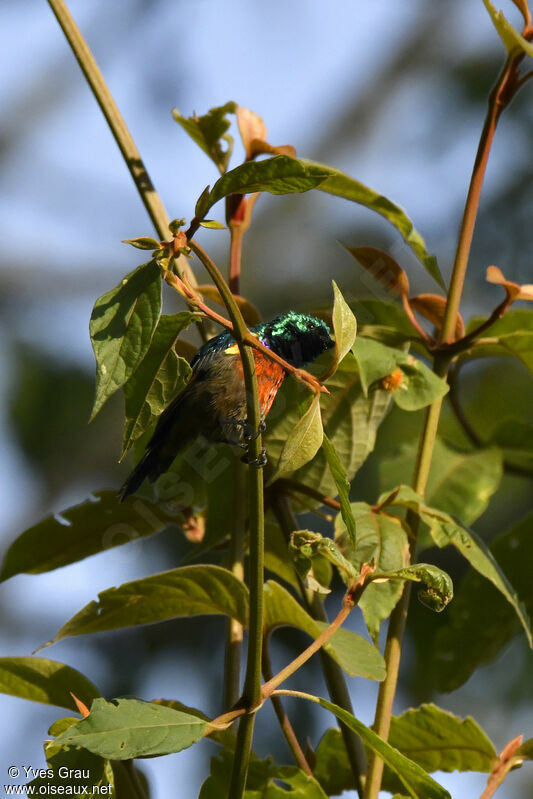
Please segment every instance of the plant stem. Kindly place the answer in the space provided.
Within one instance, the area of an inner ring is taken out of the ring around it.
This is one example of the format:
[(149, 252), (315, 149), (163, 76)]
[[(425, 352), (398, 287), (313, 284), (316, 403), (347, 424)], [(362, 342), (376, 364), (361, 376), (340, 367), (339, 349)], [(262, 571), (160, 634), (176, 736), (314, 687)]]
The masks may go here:
[[(297, 737), (279, 696), (271, 695), (270, 698), (280, 726), (289, 747), (298, 766), (306, 773), (312, 776), (312, 770), (298, 741)], [(263, 647), (263, 675), (266, 681), (272, 680), (272, 672), (268, 648), (268, 643), (265, 639)]]
[[(244, 793), (254, 727), (255, 711), (261, 704), (261, 673), (263, 624), (264, 530), (263, 474), (261, 469), (250, 465), (248, 471), (249, 533), (249, 575), (250, 611), (246, 675), (242, 702), (248, 711), (243, 717), (239, 725), (230, 790), (231, 799), (241, 799)], [(192, 240), (189, 245), (202, 262), (220, 293), (233, 326), (232, 332), (238, 346), (243, 367), (247, 406), (247, 422), (251, 430), (259, 431), (261, 422), (255, 362), (252, 352), (244, 343), (249, 334), (241, 312), (219, 270), (199, 245)], [(248, 459), (258, 461), (262, 448), (262, 437), (260, 433), (257, 437), (250, 440), (248, 446)]]
[(239, 288), (241, 268), (242, 243), (245, 232), (241, 225), (230, 225), (230, 232), (231, 241), (230, 252), (229, 279), (229, 287), (233, 294), (239, 294)]
[[(244, 583), (244, 545), (246, 520), (245, 515), (245, 504), (243, 500), (246, 490), (246, 486), (243, 469), (241, 463), (234, 463), (234, 470), (232, 522), (229, 557), (231, 570), (236, 578)], [(235, 619), (228, 618), (224, 682), (224, 708), (230, 708), (236, 703), (240, 695), (240, 671), (243, 635), (243, 625)]]
[(359, 586), (361, 590), (347, 593), (341, 610), (337, 616), (321, 634), (299, 655), (266, 683), (262, 686), (262, 696), (265, 698), (269, 697), (274, 690), (293, 674), (306, 662), (327, 643), (336, 630), (340, 628), (357, 602), (360, 594), (363, 590), (363, 586)]
[[(353, 715), (353, 708), (345, 678), (341, 668), (324, 649), (320, 649), (319, 654), (329, 694), (331, 701)], [(362, 775), (366, 773), (367, 766), (365, 753), (361, 742), (355, 732), (339, 721), (339, 725), (359, 798), (363, 795)], [(272, 500), (272, 509), (288, 542), (292, 532), (298, 528), (291, 506), (286, 496), (276, 492)], [(323, 622), (328, 622), (327, 617), (320, 598), (314, 594), (311, 599), (300, 580), (301, 592), (304, 604), (307, 610), (314, 619)]]
[[(453, 342), (459, 309), (484, 177), (497, 123), (502, 112), (516, 91), (517, 67), (523, 56), (519, 54), (508, 57), (489, 99), (489, 106), (480, 139), (465, 206), (447, 300), (440, 343), (449, 344)], [(400, 600), (390, 617), (384, 657), (388, 674), (380, 686), (373, 729), (385, 740), (388, 736), (398, 678), (403, 637), (406, 623), (410, 594), (410, 585), (406, 583)], [(423, 495), (427, 485), (443, 399), (439, 399), (428, 408), (421, 433), (412, 484), (414, 490)], [(378, 799), (383, 771), (383, 761), (373, 753), (370, 759), (368, 775), (365, 787), (364, 799)], [(451, 356), (437, 352), (434, 361), (434, 373), (446, 379)], [(407, 521), (412, 530), (411, 560), (414, 556), (419, 523), (418, 518), (410, 511), (407, 515)]]

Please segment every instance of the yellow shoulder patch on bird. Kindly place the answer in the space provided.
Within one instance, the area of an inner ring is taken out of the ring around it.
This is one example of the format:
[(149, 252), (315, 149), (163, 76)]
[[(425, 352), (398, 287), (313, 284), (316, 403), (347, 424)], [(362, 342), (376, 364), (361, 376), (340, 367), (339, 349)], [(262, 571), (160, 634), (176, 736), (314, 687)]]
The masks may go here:
[(227, 355), (236, 355), (239, 353), (239, 349), (237, 344), (236, 343), (224, 350), (224, 354)]

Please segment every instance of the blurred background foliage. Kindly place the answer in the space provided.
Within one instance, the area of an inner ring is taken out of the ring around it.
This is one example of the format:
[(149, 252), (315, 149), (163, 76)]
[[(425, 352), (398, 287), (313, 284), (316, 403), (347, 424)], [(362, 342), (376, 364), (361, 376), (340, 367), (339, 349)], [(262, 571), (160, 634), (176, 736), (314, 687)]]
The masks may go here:
[[(214, 167), (170, 118), (173, 106), (188, 115), (233, 100), (263, 115), (273, 144), (294, 144), (299, 155), (339, 167), (406, 208), (448, 277), (461, 213), (489, 90), (504, 55), (481, 0), (338, 2), (327, 10), (316, 0), (264, 4), (245, 2), (135, 0), (114, 4), (74, 0), (69, 5), (95, 54), (171, 217), (191, 216), (196, 196), (216, 178)], [(115, 396), (89, 428), (87, 421), (92, 400), (94, 367), (87, 328), (92, 303), (138, 263), (136, 254), (120, 240), (153, 233), (115, 145), (46, 3), (6, 0), (0, 10), (4, 60), (0, 127), (1, 191), (0, 313), (1, 422), (0, 484), (2, 548), (31, 523), (84, 499), (92, 490), (119, 485), (129, 465), (118, 466), (122, 418), (121, 400)], [(385, 294), (338, 244), (378, 246), (390, 252), (408, 272), (414, 293), (435, 288), (392, 228), (366, 210), (314, 192), (304, 196), (260, 197), (244, 244), (242, 291), (267, 318), (289, 308), (306, 309), (330, 304), (332, 277), (348, 299)], [(82, 669), (106, 695), (179, 698), (212, 714), (221, 711), (222, 660), (223, 622), (205, 617), (60, 643), (46, 655)], [(465, 316), (488, 313), (501, 298), (497, 288), (484, 283), (485, 266), (497, 263), (511, 281), (530, 282), (533, 160), (532, 87), (526, 87), (501, 121), (489, 167), (462, 310)], [(41, 577), (19, 577), (2, 588), (1, 654), (27, 654), (54, 634), (61, 623), (104, 588), (175, 565), (190, 546), (181, 538), (170, 532)], [(396, 711), (430, 698), (456, 713), (475, 716), (500, 747), (520, 731), (533, 736), (531, 655), (518, 637), (456, 693), (437, 695), (432, 640), (446, 616), (438, 617), (414, 603)], [(520, 363), (487, 359), (463, 368), (459, 381), (460, 401), (479, 438), (488, 443), (495, 424), (513, 412), (533, 423), (531, 380)], [(373, 502), (399, 456), (404, 468), (412, 454), (422, 415), (393, 409), (380, 430), (377, 448), (355, 480), (352, 498)], [(40, 743), (54, 712), (5, 697), (8, 722), (0, 750), (7, 761), (42, 765)], [(496, 494), (474, 528), (488, 541), (511, 526), (531, 507), (531, 479), (511, 472), (495, 483)], [(196, 796), (211, 750), (209, 744), (145, 766), (161, 796), (179, 774)], [(300, 704), (295, 728), (315, 744), (328, 721)], [(485, 777), (464, 775), (459, 779), (443, 778), (456, 799), (480, 793)], [(447, 405), (440, 433), (444, 439), (467, 449), (472, 446)], [(261, 753), (288, 757), (271, 716), (266, 715)], [(371, 723), (374, 691), (354, 680), (354, 712)], [(227, 264), (226, 234), (205, 230), (200, 238), (220, 266)], [(502, 799), (523, 797), (533, 781), (524, 768), (498, 792)], [(273, 661), (282, 664), (301, 642), (299, 633), (280, 631)], [(459, 581), (465, 566), (446, 551), (433, 557)], [(317, 665), (307, 664), (302, 679), (323, 694)]]

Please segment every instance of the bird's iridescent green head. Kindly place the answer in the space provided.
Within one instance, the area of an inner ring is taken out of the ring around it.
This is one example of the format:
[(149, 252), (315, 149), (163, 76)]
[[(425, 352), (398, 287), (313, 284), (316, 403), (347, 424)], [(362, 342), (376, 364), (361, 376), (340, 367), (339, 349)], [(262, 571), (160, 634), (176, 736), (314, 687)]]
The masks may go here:
[(262, 343), (271, 349), (294, 366), (298, 368), (308, 364), (328, 349), (334, 346), (329, 329), (324, 321), (308, 314), (289, 311), (260, 326), (259, 332)]

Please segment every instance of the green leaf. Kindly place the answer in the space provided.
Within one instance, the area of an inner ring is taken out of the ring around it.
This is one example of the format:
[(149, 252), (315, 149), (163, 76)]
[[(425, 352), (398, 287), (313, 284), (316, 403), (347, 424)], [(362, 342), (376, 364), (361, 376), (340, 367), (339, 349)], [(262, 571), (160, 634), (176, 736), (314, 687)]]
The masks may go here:
[(293, 563), (289, 555), (288, 544), (279, 525), (265, 518), (265, 568), (271, 571), (294, 588), (299, 589), (299, 584)]
[[(74, 747), (67, 749), (62, 749), (54, 742), (45, 744), (45, 751), (48, 767), (46, 776), (36, 778), (29, 783), (35, 795), (71, 794), (80, 795), (94, 799), (103, 795), (108, 796), (115, 796), (114, 776), (111, 764), (100, 757), (80, 748)], [(49, 770), (53, 772), (51, 776)]]
[(506, 461), (514, 466), (531, 471), (533, 474), (533, 425), (529, 424), (518, 418), (508, 418), (503, 420), (490, 432), (489, 439), (489, 443), (498, 445), (503, 451)]
[[(495, 447), (468, 452), (459, 452), (446, 444), (440, 439), (436, 439), (429, 478), (425, 494), (425, 503), (450, 514), (457, 515), (465, 525), (472, 524), (486, 509), (492, 496), (497, 490), (500, 484), (503, 472), (501, 451)], [(388, 486), (400, 484), (406, 474), (412, 474), (416, 456), (417, 446), (414, 442), (403, 446), (399, 454), (383, 460), (379, 464), (380, 484), (384, 490)]]
[[(460, 584), (447, 616), (447, 623), (438, 631), (434, 644), (434, 674), (439, 690), (444, 691), (454, 690), (464, 683), (479, 666), (492, 661), (520, 630), (520, 624), (512, 608), (496, 588), (475, 571), (469, 571)], [(492, 542), (491, 552), (507, 577), (512, 583), (531, 617), (533, 613), (533, 582), (531, 578), (531, 564), (533, 560), (533, 512)]]
[(319, 186), (331, 173), (327, 167), (308, 165), (300, 160), (281, 155), (259, 161), (249, 161), (228, 172), (216, 182), (209, 196), (209, 203), (206, 210), (223, 198), (231, 194), (246, 194), (264, 191), (278, 195), (306, 192)]
[[(328, 799), (316, 779), (295, 767), (278, 766), (271, 757), (261, 761), (252, 753), (247, 776), (246, 787), (243, 799)], [(198, 799), (220, 799), (227, 796), (229, 791), (234, 758), (233, 753), (223, 749), (217, 756), (211, 759), (210, 768), (210, 775), (203, 784)]]
[(343, 198), (364, 206), (386, 218), (399, 232), (428, 272), (442, 288), (446, 288), (439, 270), (436, 258), (428, 253), (423, 238), (414, 227), (412, 222), (402, 209), (383, 196), (363, 184), (340, 171), (311, 161), (302, 161), (310, 166), (318, 166), (329, 170), (331, 174), (320, 186), (320, 190)]
[[(346, 535), (346, 529), (340, 513), (336, 519), (336, 539), (343, 554), (354, 566), (359, 571), (363, 563), (374, 561), (377, 570), (385, 572), (404, 568), (408, 562), (408, 544), (407, 535), (399, 519), (377, 513), (367, 503), (352, 503), (351, 508), (356, 521), (357, 533), (356, 544), (354, 548)], [(368, 629), (374, 641), (378, 638), (381, 623), (388, 617), (396, 605), (403, 591), (403, 583), (393, 580), (382, 583), (369, 583), (359, 601)]]
[(354, 776), (348, 759), (341, 732), (338, 728), (330, 728), (323, 735), (315, 752), (315, 764), (313, 770), (314, 775), (329, 796), (340, 794), (346, 790), (355, 790)]
[(468, 561), (472, 567), (490, 581), (503, 595), (514, 609), (524, 629), (529, 645), (533, 648), (533, 642), (528, 615), (516, 593), (483, 540), (442, 511), (426, 506), (421, 498), (410, 488), (406, 486), (400, 486), (389, 504), (406, 507), (418, 514), (421, 520), (428, 525), (433, 541), (441, 548), (450, 545), (455, 546), (458, 550)]
[[(226, 118), (227, 114), (234, 114), (238, 106), (233, 102), (229, 102), (224, 105), (210, 109), (206, 114), (199, 117), (195, 114), (188, 118), (180, 115), (177, 109), (173, 109), (173, 117), (196, 143), (211, 159), (217, 166), (221, 173), (225, 173), (231, 155), (233, 140), (226, 132), (230, 126), (230, 121)], [(227, 149), (223, 149), (221, 139), (226, 141), (228, 145)]]
[(376, 753), (384, 762), (399, 778), (403, 786), (407, 789), (408, 795), (414, 799), (450, 799), (449, 793), (429, 776), (417, 763), (409, 759), (383, 740), (375, 733), (351, 714), (334, 704), (324, 699), (313, 697), (321, 706), (330, 711), (341, 721), (358, 735), (366, 746)]
[[(507, 356), (511, 355), (519, 359), (529, 372), (533, 374), (533, 311), (525, 309), (510, 310), (505, 316), (492, 325), (481, 338), (462, 359), (470, 359), (474, 357)], [(470, 320), (466, 329), (467, 335), (485, 321), (485, 317), (478, 317)]]
[(452, 581), (448, 574), (432, 564), (418, 563), (392, 572), (383, 572), (377, 571), (368, 578), (372, 580), (379, 580), (386, 578), (405, 580), (424, 583), (426, 588), (419, 591), (418, 597), (422, 604), (437, 612), (441, 612), (451, 600), (453, 596), (453, 586)]
[(472, 717), (462, 719), (430, 703), (405, 712), (399, 717), (392, 716), (388, 741), (393, 746), (422, 767), (426, 772), (443, 771), (473, 771), (490, 772), (499, 758), (491, 741)]
[(141, 237), (128, 240), (124, 240), (123, 242), (131, 245), (136, 248), (146, 250), (155, 250), (161, 248), (161, 243), (155, 239), (150, 237)]
[(334, 302), (332, 320), (335, 339), (335, 364), (340, 363), (350, 350), (351, 350), (357, 334), (357, 321), (349, 306), (346, 302), (335, 281), (332, 281), (334, 294)]
[(290, 432), (281, 451), (271, 482), (298, 469), (312, 460), (315, 455), (322, 445), (324, 433), (322, 423), (320, 405), (320, 394), (317, 393), (304, 413)]
[(51, 643), (66, 637), (162, 621), (173, 618), (200, 615), (223, 614), (235, 619), (243, 624), (247, 624), (248, 608), (248, 591), (245, 585), (228, 570), (212, 565), (194, 565), (179, 568), (127, 583), (115, 588), (110, 588), (98, 594), (98, 601), (91, 601), (61, 628)]
[(37, 657), (2, 657), (0, 661), (0, 692), (37, 702), (63, 707), (77, 712), (78, 708), (70, 692), (86, 704), (90, 704), (93, 699), (99, 696), (99, 692), (88, 679), (74, 669), (62, 663)]
[(199, 318), (196, 314), (186, 311), (174, 315), (161, 316), (154, 334), (149, 348), (142, 362), (124, 387), (126, 421), (124, 426), (122, 458), (135, 440), (143, 434), (184, 387), (191, 373), (190, 367), (187, 361), (176, 353), (174, 346), (176, 340), (181, 331)]
[(91, 417), (91, 421), (109, 397), (129, 379), (147, 352), (160, 315), (161, 307), (161, 271), (156, 261), (152, 260), (131, 272), (113, 289), (100, 297), (94, 305), (89, 326), (90, 334), (97, 365), (96, 395)]
[[(379, 389), (372, 389), (366, 398), (362, 392), (356, 359), (349, 352), (327, 383), (330, 394), (320, 394), (320, 403), (325, 431), (334, 447), (347, 474), (347, 479), (351, 480), (374, 447), (377, 430), (390, 405), (390, 393)], [(285, 380), (267, 418), (266, 449), (271, 462), (276, 463), (291, 431), (301, 415), (301, 404), (307, 401), (308, 391), (294, 380)], [(325, 495), (335, 494), (336, 486), (324, 452), (320, 450), (312, 461), (294, 473), (291, 478), (310, 486)], [(322, 373), (329, 357), (320, 358), (308, 368), (316, 374)]]
[[(368, 641), (354, 632), (341, 628), (334, 633), (324, 648), (349, 676), (359, 676), (380, 681), (384, 679), (386, 674), (384, 661), (378, 650)], [(265, 615), (265, 635), (278, 627), (287, 625), (296, 627), (315, 639), (328, 627), (327, 623), (315, 621), (286, 589), (274, 581), (267, 581), (264, 587)]]
[(176, 517), (159, 506), (145, 499), (131, 498), (121, 504), (115, 491), (107, 490), (93, 493), (94, 498), (50, 516), (22, 533), (11, 545), (6, 554), (0, 577), (1, 581), (20, 573), (39, 574), (76, 562), (97, 553), (156, 533), (177, 522)]
[(200, 222), (200, 226), (209, 229), (226, 229), (226, 226), (216, 220), (205, 220)]
[(529, 760), (533, 759), (533, 739), (528, 739), (516, 750), (515, 754)]
[(363, 389), (367, 392), (371, 385), (382, 378), (393, 373), (398, 369), (402, 371), (402, 380), (398, 387), (390, 392), (395, 403), (404, 410), (415, 411), (425, 407), (446, 394), (449, 389), (448, 385), (445, 381), (438, 377), (423, 363), (406, 352), (385, 345), (377, 341), (359, 336), (352, 347), (359, 366)]
[(485, 6), (500, 37), (509, 53), (520, 49), (529, 56), (533, 58), (533, 45), (516, 31), (503, 14), (502, 11), (497, 11), (489, 0), (483, 0)]
[(79, 746), (101, 757), (117, 760), (126, 760), (143, 756), (163, 755), (183, 750), (202, 738), (206, 727), (206, 722), (199, 718), (164, 706), (132, 699), (117, 699), (110, 703), (100, 697), (93, 702), (89, 716), (81, 720), (55, 739), (55, 744), (61, 746)]
[(290, 544), (290, 550), (295, 560), (297, 569), (301, 577), (305, 578), (312, 565), (312, 558), (320, 556), (332, 563), (338, 570), (341, 577), (347, 585), (357, 580), (360, 570), (348, 559), (342, 553), (337, 545), (332, 539), (308, 530), (300, 530), (292, 532)]
[(322, 447), (336, 485), (341, 506), (341, 514), (353, 547), (356, 543), (356, 526), (349, 499), (350, 485), (340, 459), (328, 438), (324, 433)]

